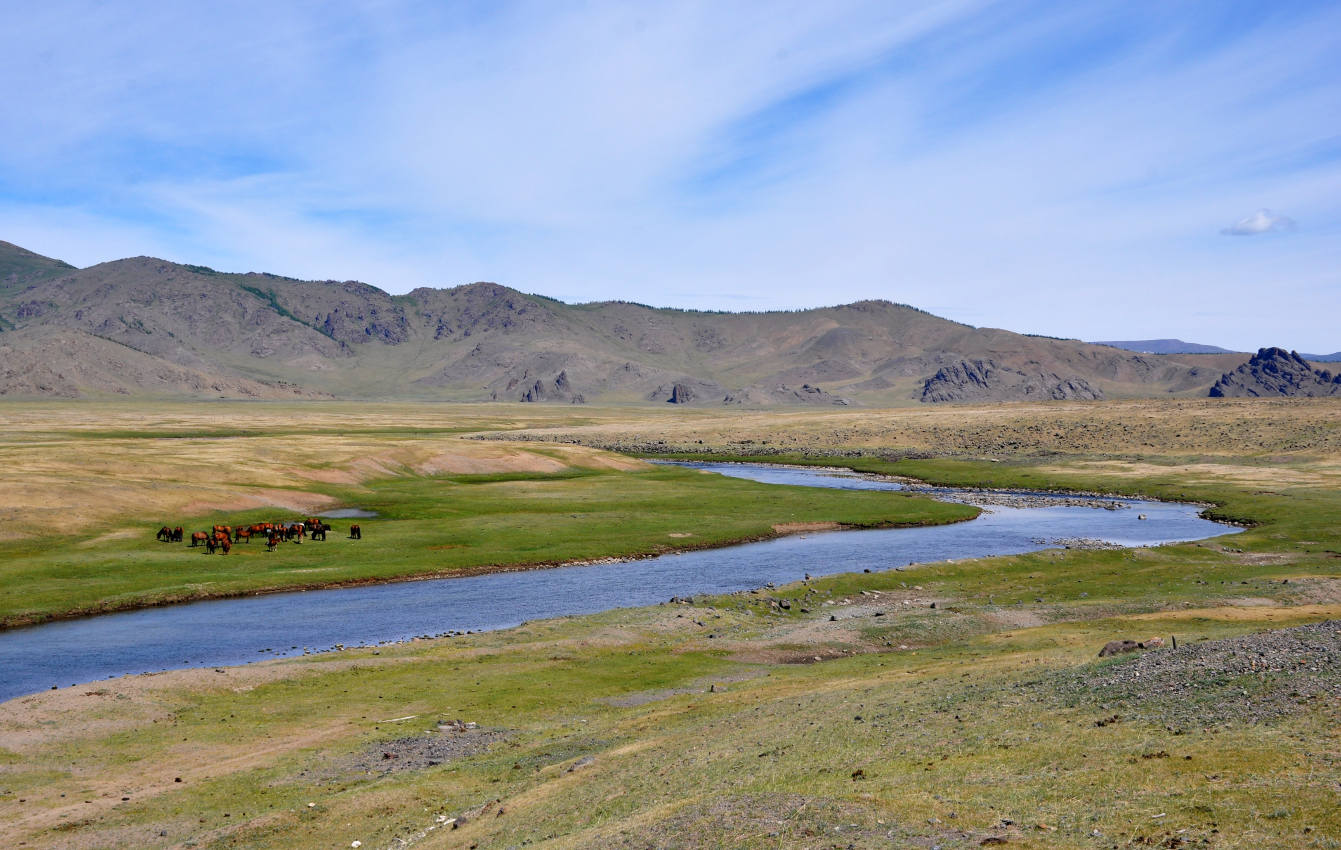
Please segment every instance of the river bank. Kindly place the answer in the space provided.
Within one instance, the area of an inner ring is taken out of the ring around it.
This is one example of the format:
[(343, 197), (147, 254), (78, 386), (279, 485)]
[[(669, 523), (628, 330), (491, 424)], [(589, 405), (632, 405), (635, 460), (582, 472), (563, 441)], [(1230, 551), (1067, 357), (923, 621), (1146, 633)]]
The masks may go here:
[[(1193, 507), (1150, 503), (1139, 516), (1128, 504), (1120, 511), (1097, 509), (1096, 504), (992, 508), (973, 522), (843, 531), (831, 524), (799, 523), (781, 527), (764, 542), (673, 551), (653, 558), (599, 559), (541, 570), (486, 570), (475, 576), (402, 583), (378, 583), (300, 593), (269, 594), (142, 611), (0, 633), (0, 698), (67, 682), (177, 667), (244, 663), (261, 657), (511, 627), (521, 621), (655, 603), (671, 597), (732, 592), (842, 572), (879, 572), (918, 563), (1016, 553), (1100, 537), (1111, 548), (1210, 537), (1230, 530), (1198, 518)], [(896, 499), (907, 498), (890, 483), (868, 475), (842, 479), (808, 470), (736, 466), (697, 470), (755, 476), (754, 483), (766, 489), (818, 493), (838, 487)], [(716, 474), (704, 480), (730, 487), (733, 478)], [(778, 488), (763, 483), (782, 475), (791, 486)]]

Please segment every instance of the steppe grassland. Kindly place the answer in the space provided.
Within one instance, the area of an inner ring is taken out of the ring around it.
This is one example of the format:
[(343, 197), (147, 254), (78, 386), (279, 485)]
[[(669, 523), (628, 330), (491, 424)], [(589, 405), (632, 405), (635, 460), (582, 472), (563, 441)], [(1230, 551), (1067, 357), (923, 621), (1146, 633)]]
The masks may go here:
[(517, 417), (515, 409), (421, 406), (202, 402), (193, 404), (0, 403), (0, 489), (0, 540), (118, 524), (138, 532), (144, 524), (263, 506), (296, 513), (315, 511), (331, 502), (330, 496), (305, 489), (318, 484), (357, 484), (370, 479), (409, 474), (555, 473), (574, 468), (634, 470), (640, 463), (575, 447), (539, 452), (452, 438), (482, 428), (524, 427), (537, 420)]
[[(947, 522), (972, 517), (974, 510), (923, 499), (768, 487), (741, 481), (721, 482), (690, 471), (662, 467), (580, 446), (529, 445), (462, 439), (475, 429), (523, 426), (572, 417), (518, 417), (516, 409), (446, 406), (380, 408), (375, 415), (360, 406), (231, 404), (134, 408), (83, 404), (9, 407), (0, 445), (0, 625), (266, 590), (306, 587), (651, 554), (764, 537), (816, 523), (868, 526)], [(327, 543), (266, 551), (262, 539), (235, 545), (227, 557), (153, 539), (160, 526), (182, 526), (186, 532), (319, 514), (338, 505), (373, 509), (379, 517), (362, 521), (364, 541), (346, 542), (347, 520)]]
[[(548, 847), (975, 847), (998, 840), (1018, 847), (1341, 847), (1339, 709), (1334, 699), (1289, 700), (1310, 673), (1188, 677), (1200, 690), (1139, 700), (1100, 689), (1067, 690), (1071, 678), (1130, 668), (1133, 657), (1095, 664), (1096, 648), (1114, 637), (1176, 636), (1191, 644), (1341, 616), (1341, 489), (1337, 485), (1337, 404), (1135, 403), (897, 412), (744, 414), (690, 413), (678, 424), (660, 411), (600, 411), (589, 425), (564, 425), (558, 417), (522, 436), (736, 455), (822, 459), (959, 483), (1074, 486), (1197, 498), (1259, 525), (1229, 539), (1135, 551), (1054, 551), (833, 578), (764, 592), (533, 624), (512, 631), (214, 671), (188, 671), (52, 692), (8, 703), (0, 731), (0, 832), (31, 846), (294, 846)], [(453, 736), (424, 731), (458, 716), (507, 735), (501, 742), (430, 765), (381, 754)], [(1253, 705), (1284, 704), (1280, 715), (1252, 721)], [(1151, 444), (1183, 434), (1167, 451)]]

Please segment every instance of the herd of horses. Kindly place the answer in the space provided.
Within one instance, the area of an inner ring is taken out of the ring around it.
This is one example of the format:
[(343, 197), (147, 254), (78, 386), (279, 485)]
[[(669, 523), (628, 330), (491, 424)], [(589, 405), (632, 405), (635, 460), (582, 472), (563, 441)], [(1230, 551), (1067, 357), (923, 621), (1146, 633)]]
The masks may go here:
[[(221, 550), (223, 554), (229, 554), (234, 543), (249, 543), (253, 535), (266, 539), (268, 551), (275, 551), (282, 542), (300, 543), (305, 539), (324, 541), (332, 526), (315, 517), (310, 517), (298, 522), (266, 522), (234, 527), (225, 525), (214, 525), (211, 532), (197, 531), (190, 534), (190, 547), (205, 546), (209, 555)], [(183, 542), (185, 534), (181, 526), (172, 527), (164, 526), (157, 532), (156, 539), (162, 542)], [(349, 539), (361, 539), (361, 527), (357, 524), (351, 524)]]

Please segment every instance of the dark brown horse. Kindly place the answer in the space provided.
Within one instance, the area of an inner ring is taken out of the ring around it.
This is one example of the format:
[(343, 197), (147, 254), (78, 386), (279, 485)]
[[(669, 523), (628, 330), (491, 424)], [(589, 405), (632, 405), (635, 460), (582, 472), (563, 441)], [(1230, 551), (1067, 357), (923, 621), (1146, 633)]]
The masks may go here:
[(272, 530), (269, 535), (267, 542), (267, 550), (273, 552), (281, 544), (281, 537), (279, 533), (273, 530)]
[(172, 542), (183, 542), (184, 529), (179, 525), (172, 530)]
[(351, 524), (349, 536), (350, 539), (361, 539), (361, 527), (357, 524)]
[(171, 542), (172, 536), (172, 529), (167, 526), (163, 526), (157, 533), (156, 538), (158, 541), (165, 542)]

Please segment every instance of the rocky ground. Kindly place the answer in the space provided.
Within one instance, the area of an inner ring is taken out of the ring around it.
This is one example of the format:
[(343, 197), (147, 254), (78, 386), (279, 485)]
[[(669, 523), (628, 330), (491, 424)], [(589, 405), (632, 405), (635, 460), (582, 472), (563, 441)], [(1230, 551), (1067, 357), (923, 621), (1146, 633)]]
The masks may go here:
[(1104, 721), (1145, 720), (1181, 730), (1235, 723), (1268, 723), (1316, 704), (1341, 713), (1341, 620), (1330, 621), (1218, 640), (1180, 644), (1176, 650), (1169, 646), (1094, 667), (1065, 671), (1043, 681), (1070, 704), (1096, 703), (1113, 713)]

